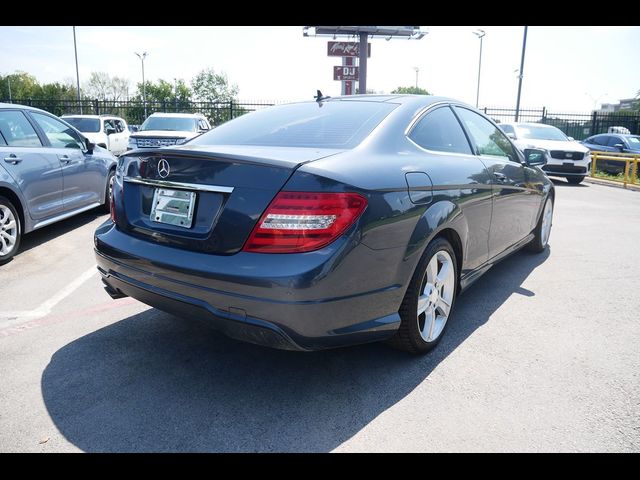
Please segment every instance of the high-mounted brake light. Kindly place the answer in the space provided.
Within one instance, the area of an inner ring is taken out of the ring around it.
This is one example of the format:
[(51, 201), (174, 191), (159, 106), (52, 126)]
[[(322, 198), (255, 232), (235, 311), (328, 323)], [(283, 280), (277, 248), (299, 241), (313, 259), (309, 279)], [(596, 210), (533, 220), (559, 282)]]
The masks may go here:
[(322, 193), (300, 192), (280, 192), (271, 203), (255, 226), (244, 247), (244, 251), (264, 253), (287, 253), (306, 252), (322, 248), (336, 239), (357, 220), (366, 207), (367, 201), (364, 197), (356, 193)]

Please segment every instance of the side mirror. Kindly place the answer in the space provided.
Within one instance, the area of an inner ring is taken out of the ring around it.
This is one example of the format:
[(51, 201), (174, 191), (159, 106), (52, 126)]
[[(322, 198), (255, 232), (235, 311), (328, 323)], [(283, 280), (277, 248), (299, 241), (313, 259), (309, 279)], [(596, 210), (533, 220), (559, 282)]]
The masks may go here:
[(516, 139), (516, 137), (514, 133), (510, 132), (509, 132), (505, 134), (507, 135), (506, 136), (511, 139), (514, 140)]
[(105, 131), (107, 135), (115, 134), (116, 133), (116, 129), (112, 127), (106, 127)]
[(614, 145), (614, 148), (618, 149), (619, 151), (623, 151), (624, 149), (624, 145), (621, 143), (619, 143)]
[(130, 131), (134, 133), (139, 131), (139, 130), (138, 126), (130, 126)]
[(526, 163), (528, 166), (532, 166), (545, 165), (547, 162), (546, 150), (532, 148), (530, 149), (525, 149), (524, 154)]
[(93, 154), (96, 145), (94, 144), (96, 143), (92, 143), (89, 139), (85, 137), (85, 144), (87, 152), (87, 153), (92, 154)]
[(575, 138), (570, 136), (568, 136), (568, 140), (571, 141), (575, 141)]

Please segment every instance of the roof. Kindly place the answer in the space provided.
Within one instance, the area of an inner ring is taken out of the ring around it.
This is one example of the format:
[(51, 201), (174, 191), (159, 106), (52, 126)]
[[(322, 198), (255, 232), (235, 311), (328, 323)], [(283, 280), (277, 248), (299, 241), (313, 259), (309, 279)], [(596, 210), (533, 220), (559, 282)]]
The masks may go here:
[(149, 116), (164, 117), (183, 117), (187, 118), (200, 117), (204, 117), (204, 115), (200, 113), (170, 113), (160, 112), (156, 112), (152, 114)]
[(42, 111), (42, 109), (37, 108), (15, 103), (0, 103), (0, 108), (18, 108), (37, 111)]

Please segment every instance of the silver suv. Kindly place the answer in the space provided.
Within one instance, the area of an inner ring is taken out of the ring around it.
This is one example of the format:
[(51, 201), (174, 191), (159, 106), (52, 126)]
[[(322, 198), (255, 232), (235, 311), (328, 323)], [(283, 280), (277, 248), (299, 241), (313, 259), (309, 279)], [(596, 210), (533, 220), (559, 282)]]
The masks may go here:
[(138, 148), (154, 148), (181, 144), (211, 129), (211, 125), (203, 114), (169, 113), (154, 113), (147, 118), (136, 133), (130, 135), (127, 150)]
[(0, 264), (7, 263), (17, 252), (23, 234), (101, 205), (108, 211), (110, 200), (110, 191), (117, 160), (110, 152), (92, 143), (72, 126), (46, 111), (21, 105), (0, 103)]

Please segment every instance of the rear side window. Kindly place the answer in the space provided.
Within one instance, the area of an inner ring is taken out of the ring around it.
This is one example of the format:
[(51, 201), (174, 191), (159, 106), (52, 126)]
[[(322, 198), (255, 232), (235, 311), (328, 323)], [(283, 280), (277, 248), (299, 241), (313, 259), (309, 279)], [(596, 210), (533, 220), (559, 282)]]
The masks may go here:
[(589, 143), (597, 145), (607, 145), (608, 136), (594, 136), (587, 140), (588, 142)]
[(612, 136), (610, 136), (607, 145), (613, 147), (618, 144), (623, 144), (624, 146), (624, 143), (621, 138)]
[(238, 117), (194, 139), (190, 144), (207, 145), (243, 145), (324, 148), (353, 148), (365, 139), (372, 131), (397, 105), (388, 103), (360, 101), (327, 101), (292, 104), (271, 107)]
[(7, 145), (17, 147), (40, 147), (42, 144), (34, 129), (22, 112), (18, 111), (0, 111), (0, 131)]
[(449, 107), (441, 107), (426, 114), (416, 125), (410, 133), (409, 138), (422, 147), (429, 150), (445, 152), (468, 154), (472, 154), (468, 141), (458, 121)]

